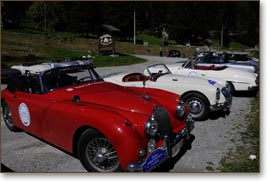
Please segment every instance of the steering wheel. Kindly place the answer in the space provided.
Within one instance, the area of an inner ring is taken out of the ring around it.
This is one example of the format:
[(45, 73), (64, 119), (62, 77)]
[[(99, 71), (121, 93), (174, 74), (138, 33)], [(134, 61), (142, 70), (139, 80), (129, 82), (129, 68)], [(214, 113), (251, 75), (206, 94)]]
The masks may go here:
[(93, 80), (92, 79), (90, 76), (85, 76), (87, 77), (84, 77), (78, 80), (76, 83), (80, 83), (87, 79)]

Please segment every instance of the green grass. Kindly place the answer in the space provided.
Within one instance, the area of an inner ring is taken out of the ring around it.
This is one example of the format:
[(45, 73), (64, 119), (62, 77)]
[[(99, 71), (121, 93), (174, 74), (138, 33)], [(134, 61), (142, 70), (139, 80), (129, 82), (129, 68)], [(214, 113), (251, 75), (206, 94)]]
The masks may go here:
[[(1, 62), (9, 66), (18, 64), (27, 63), (38, 63), (51, 61), (58, 60), (65, 60), (80, 59), (81, 56), (90, 54), (88, 51), (91, 51), (95, 57), (94, 62), (97, 67), (127, 65), (141, 63), (146, 61), (146, 60), (130, 56), (133, 52), (126, 53), (124, 49), (118, 49), (119, 44), (117, 43), (116, 51), (121, 53), (119, 57), (115, 57), (103, 56), (98, 54), (98, 42), (97, 38), (93, 39), (85, 38), (79, 36), (72, 33), (64, 33), (66, 34), (59, 33), (49, 34), (47, 37), (43, 34), (29, 33), (25, 29), (18, 31), (5, 31), (5, 30), (1, 32), (2, 39), (1, 40)], [(121, 47), (131, 51), (134, 46), (130, 43), (121, 43)]]
[(143, 34), (143, 33), (136, 36), (137, 40), (140, 40), (145, 41), (149, 43), (149, 45), (160, 45), (160, 43), (161, 39), (156, 37), (145, 34)]
[(229, 50), (238, 50), (239, 51), (244, 50), (250, 48), (246, 46), (236, 42), (232, 41), (229, 46)]
[[(251, 105), (251, 111), (246, 118), (247, 122), (248, 120), (248, 125), (246, 131), (241, 133), (242, 143), (244, 145), (239, 145), (234, 153), (232, 150), (222, 159), (220, 168), (221, 172), (259, 172), (260, 170), (260, 155), (259, 151), (260, 147), (260, 140), (259, 142), (260, 136), (260, 121), (259, 117), (260, 101), (259, 92), (256, 97), (252, 100)], [(253, 160), (249, 159), (250, 154), (251, 155), (255, 155), (256, 159)]]
[(216, 49), (217, 48), (221, 51), (228, 51), (228, 50), (232, 51), (236, 50), (237, 51), (244, 51), (246, 49), (250, 48), (250, 47), (243, 45), (237, 42), (233, 41), (230, 42), (229, 47), (220, 48), (220, 40), (215, 39), (211, 40), (213, 41), (213, 45), (212, 43), (211, 47)]
[[(115, 66), (135, 64), (145, 62), (145, 60), (127, 55), (138, 54), (142, 54), (159, 56), (160, 46), (160, 38), (148, 35), (144, 33), (137, 36), (137, 40), (147, 41), (149, 42), (148, 51), (145, 51), (143, 44), (137, 44), (135, 45), (131, 42), (124, 42), (116, 41), (116, 53), (120, 53), (120, 57), (111, 57), (98, 55), (98, 39), (96, 35), (91, 35), (87, 38), (81, 37), (80, 34), (65, 32), (60, 32), (50, 33), (46, 36), (44, 32), (28, 25), (24, 25), (20, 29), (10, 30), (1, 30), (1, 62), (9, 66), (26, 62), (35, 63), (46, 62), (56, 60), (68, 60), (81, 57), (83, 55), (88, 55), (88, 50), (95, 54), (93, 55), (96, 57), (94, 61), (97, 67), (110, 66)], [(180, 51), (183, 57), (190, 57), (194, 55), (195, 49), (196, 48), (174, 47), (175, 41), (168, 41), (172, 44), (163, 48), (163, 55), (167, 56), (170, 50), (176, 50)], [(235, 44), (234, 44), (237, 49), (241, 46)]]

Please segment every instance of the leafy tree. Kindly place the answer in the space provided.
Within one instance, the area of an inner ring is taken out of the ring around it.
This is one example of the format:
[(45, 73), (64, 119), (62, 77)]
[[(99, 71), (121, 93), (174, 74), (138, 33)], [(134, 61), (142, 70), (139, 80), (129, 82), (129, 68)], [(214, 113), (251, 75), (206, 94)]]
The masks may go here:
[(43, 28), (46, 33), (48, 29), (51, 32), (55, 32), (55, 27), (56, 29), (57, 24), (62, 23), (67, 21), (66, 16), (66, 12), (64, 6), (61, 2), (33, 2), (31, 6), (29, 8), (27, 12), (27, 16), (36, 24), (38, 28)]
[(19, 22), (24, 18), (25, 18), (25, 12), (31, 3), (32, 2), (23, 2), (5, 1), (1, 1), (1, 11), (3, 27), (4, 29), (9, 28), (14, 28), (19, 26)]
[(95, 33), (99, 32), (99, 30), (103, 21), (103, 16), (100, 9), (100, 3), (96, 2), (70, 2), (72, 3), (68, 3), (69, 9), (69, 14), (68, 16), (69, 20), (69, 24), (68, 29), (73, 32), (77, 32), (82, 34), (83, 35), (88, 36), (90, 32), (91, 33)]
[(34, 22), (37, 27), (46, 31), (66, 31), (77, 32), (87, 36), (91, 33), (98, 34), (102, 33), (101, 24), (110, 24), (122, 30), (120, 35), (124, 38), (129, 37), (133, 37), (133, 17), (134, 9), (136, 12), (136, 32), (144, 32), (161, 37), (161, 29), (156, 29), (165, 25), (169, 34), (169, 38), (175, 40), (180, 43), (191, 42), (192, 45), (198, 44), (207, 38), (210, 38), (209, 31), (215, 29), (217, 33), (215, 38), (220, 38), (222, 24), (225, 28), (224, 35), (224, 45), (229, 46), (232, 32), (239, 36), (238, 40), (247, 45), (253, 46), (259, 42), (259, 1), (250, 1), (246, 2), (242, 1), (233, 2), (233, 1), (228, 2), (223, 1), (219, 2), (215, 1), (202, 2), (196, 1), (189, 2), (185, 1), (171, 1), (167, 2), (153, 1), (139, 2), (141, 1), (129, 2), (111, 2), (107, 1), (103, 2), (94, 1), (90, 2), (81, 2), (77, 1), (69, 2), (55, 2), (51, 1), (41, 2), (8, 2), (4, 1), (1, 5), (2, 20), (4, 24), (4, 29), (8, 22), (20, 22), (24, 16), (26, 8), (29, 8), (26, 13), (30, 19)]

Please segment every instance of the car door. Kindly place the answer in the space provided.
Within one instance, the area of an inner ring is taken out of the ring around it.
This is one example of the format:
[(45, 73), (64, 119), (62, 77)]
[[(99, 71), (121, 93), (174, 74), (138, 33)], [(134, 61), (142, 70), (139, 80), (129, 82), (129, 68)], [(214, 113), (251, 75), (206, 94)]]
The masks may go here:
[(205, 70), (201, 70), (189, 68), (180, 67), (182, 68), (179, 68), (176, 72), (176, 74), (188, 76), (199, 77), (204, 77), (208, 74), (206, 73), (207, 71)]
[(13, 104), (12, 109), (14, 110), (12, 114), (15, 114), (14, 119), (15, 117), (14, 123), (20, 128), (38, 137), (42, 137), (41, 126), (42, 128), (41, 122), (42, 124), (42, 115), (44, 110), (44, 106), (46, 106), (47, 102), (47, 101), (42, 94), (34, 94), (21, 91), (15, 91), (14, 94)]

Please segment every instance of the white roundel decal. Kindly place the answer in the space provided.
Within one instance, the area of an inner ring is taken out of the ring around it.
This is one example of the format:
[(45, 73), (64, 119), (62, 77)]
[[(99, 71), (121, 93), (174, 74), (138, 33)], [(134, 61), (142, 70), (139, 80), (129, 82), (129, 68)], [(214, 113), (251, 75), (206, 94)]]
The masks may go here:
[(30, 125), (30, 115), (27, 105), (25, 103), (21, 103), (19, 106), (19, 113), (20, 119), (23, 124), (23, 125), (28, 126)]

